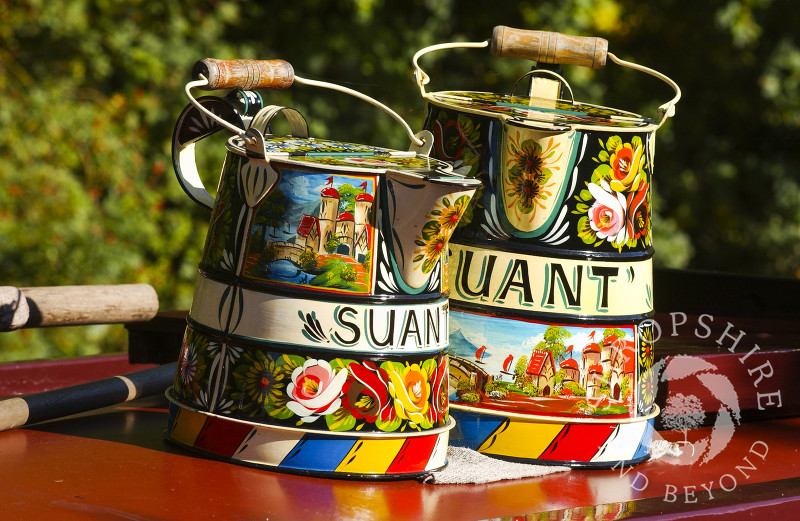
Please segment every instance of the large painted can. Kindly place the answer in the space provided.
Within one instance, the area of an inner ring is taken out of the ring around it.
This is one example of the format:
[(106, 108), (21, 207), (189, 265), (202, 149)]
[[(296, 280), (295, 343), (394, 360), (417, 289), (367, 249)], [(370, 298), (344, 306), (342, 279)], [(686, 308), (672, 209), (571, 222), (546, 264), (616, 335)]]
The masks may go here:
[[(220, 61), (207, 59), (199, 62), (187, 89), (191, 102), (178, 119), (173, 140), (173, 161), (180, 183), (192, 200), (212, 211), (174, 384), (166, 393), (171, 404), (167, 439), (196, 451), (237, 463), (298, 473), (356, 478), (405, 478), (444, 467), (449, 433), (454, 424), (448, 409), (448, 330), (447, 243), (480, 181), (454, 173), (450, 164), (427, 157), (432, 137), (429, 133), (411, 134), (412, 150), (406, 151), (312, 138), (303, 115), (290, 107), (261, 106), (259, 96), (248, 90), (237, 96), (192, 98), (190, 88), (283, 88), (295, 81), (329, 86), (294, 76), (290, 65), (281, 61)], [(195, 165), (194, 148), (197, 141), (222, 129), (231, 132), (215, 198), (205, 190)], [(277, 117), (285, 118), (291, 132), (287, 137), (271, 134)]]
[[(456, 172), (483, 181), (450, 244), (451, 317), (450, 326), (450, 375), (451, 409), (459, 424), (451, 441), (500, 458), (587, 467), (606, 467), (646, 460), (658, 408), (654, 403), (652, 320), (653, 315), (651, 203), (655, 132), (673, 112), (681, 93), (677, 85), (659, 72), (621, 60), (608, 51), (606, 40), (498, 27), (486, 42), (442, 44), (423, 49), (414, 56), (415, 78), (427, 106), (424, 127), (435, 135), (434, 157), (452, 163)], [(465, 91), (425, 92), (429, 77), (419, 66), (418, 59), (428, 52), (457, 47), (490, 48), (493, 55), (536, 60), (526, 92), (518, 95)], [(601, 68), (607, 59), (659, 77), (674, 89), (676, 96), (662, 107), (659, 122), (629, 112), (576, 101), (558, 66), (565, 64)]]

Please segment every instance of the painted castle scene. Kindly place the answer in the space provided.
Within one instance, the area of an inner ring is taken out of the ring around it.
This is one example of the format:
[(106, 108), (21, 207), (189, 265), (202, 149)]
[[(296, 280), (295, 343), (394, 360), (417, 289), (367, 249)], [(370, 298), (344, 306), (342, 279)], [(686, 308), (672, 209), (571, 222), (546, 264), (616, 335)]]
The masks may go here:
[(450, 318), (450, 389), (452, 402), (478, 407), (532, 414), (559, 414), (601, 416), (631, 415), (635, 411), (634, 404), (637, 357), (633, 327), (552, 325), (534, 322), (514, 321), (512, 327), (508, 327), (508, 320), (477, 314), (452, 311)]
[(371, 270), (375, 236), (372, 220), (376, 180), (373, 176), (346, 176), (283, 170), (279, 183), (258, 207), (251, 227), (243, 275), (253, 279), (297, 285), (338, 292), (366, 293), (370, 292)]

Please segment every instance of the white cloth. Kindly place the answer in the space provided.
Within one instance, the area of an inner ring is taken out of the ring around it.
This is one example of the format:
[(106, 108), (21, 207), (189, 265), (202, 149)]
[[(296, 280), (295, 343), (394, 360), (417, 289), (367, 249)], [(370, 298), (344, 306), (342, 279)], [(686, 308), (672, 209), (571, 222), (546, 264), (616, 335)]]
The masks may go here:
[(467, 448), (452, 446), (448, 448), (447, 465), (441, 470), (427, 475), (422, 479), (423, 483), (432, 484), (476, 484), (531, 477), (538, 477), (557, 472), (569, 471), (569, 467), (561, 466), (527, 464), (505, 461), (489, 457)]
[[(468, 448), (452, 446), (448, 448), (447, 465), (443, 469), (424, 476), (421, 481), (427, 484), (479, 484), (499, 481), (532, 477), (538, 477), (557, 472), (569, 471), (570, 467), (562, 466), (528, 464), (505, 461), (486, 456)], [(676, 457), (682, 454), (678, 444), (661, 439), (654, 439), (650, 445), (651, 459), (657, 459), (667, 456)]]
[(677, 457), (682, 454), (682, 450), (677, 442), (672, 442), (662, 439), (653, 439), (650, 445), (650, 459), (658, 459), (665, 456)]

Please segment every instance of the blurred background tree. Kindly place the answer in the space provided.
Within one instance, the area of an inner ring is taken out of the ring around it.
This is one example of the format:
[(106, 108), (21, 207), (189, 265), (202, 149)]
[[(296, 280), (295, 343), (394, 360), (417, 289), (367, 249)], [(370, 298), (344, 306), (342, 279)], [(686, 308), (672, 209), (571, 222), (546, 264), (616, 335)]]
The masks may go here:
[[(176, 117), (187, 103), (182, 92), (196, 58), (286, 58), (301, 76), (343, 84), (388, 103), (415, 127), (421, 126), (424, 105), (411, 78), (411, 56), (422, 47), (439, 42), (487, 40), (496, 25), (605, 37), (613, 53), (670, 75), (684, 89), (676, 117), (659, 130), (654, 185), (656, 266), (749, 273), (775, 277), (800, 277), (800, 180), (796, 169), (800, 131), (800, 13), (790, 1), (739, 0), (686, 3), (673, 0), (650, 3), (627, 0), (508, 1), (490, 4), (473, 0), (409, 0), (400, 4), (383, 0), (354, 0), (251, 3), (233, 0), (146, 2), (138, 0), (22, 0), (0, 8), (0, 284), (18, 286), (147, 282), (157, 289), (162, 309), (188, 309), (209, 216), (183, 194), (171, 170), (170, 139)], [(298, 85), (286, 91), (264, 93), (267, 103), (292, 105), (306, 115), (313, 136), (407, 149), (407, 141), (400, 127), (382, 112), (340, 93)], [(121, 326), (16, 331), (0, 335), (0, 361), (114, 352), (125, 349), (125, 333)], [(531, 63), (494, 58), (486, 50), (461, 50), (427, 56), (423, 65), (433, 79), (430, 90), (465, 89), (506, 92)], [(671, 96), (658, 81), (610, 64), (603, 71), (564, 68), (578, 99), (655, 116), (657, 107)], [(207, 184), (214, 187), (224, 151), (220, 143), (201, 147), (200, 164)]]

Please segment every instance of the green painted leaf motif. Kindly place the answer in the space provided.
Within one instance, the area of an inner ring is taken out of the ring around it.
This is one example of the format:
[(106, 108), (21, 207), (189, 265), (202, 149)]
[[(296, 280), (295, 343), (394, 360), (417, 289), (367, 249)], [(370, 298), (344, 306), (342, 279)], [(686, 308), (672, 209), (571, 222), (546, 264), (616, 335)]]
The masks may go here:
[(633, 135), (635, 136), (631, 139), (631, 144), (633, 148), (634, 149), (635, 149), (641, 146), (642, 144), (641, 136), (637, 135)]
[(285, 374), (291, 377), (291, 373), (298, 367), (300, 367), (306, 362), (307, 357), (296, 355), (287, 354), (283, 354), (276, 359), (275, 363), (281, 367)]
[(393, 432), (399, 429), (403, 424), (403, 420), (395, 416), (391, 420), (383, 422), (380, 418), (377, 418), (375, 424), (377, 428), (381, 431), (386, 432)]
[(402, 373), (402, 372), (405, 367), (404, 363), (390, 361), (386, 361), (381, 364), (380, 368), (385, 370), (388, 372)]
[[(292, 417), (295, 414), (285, 406), (285, 403), (280, 405), (276, 404), (272, 407), (267, 410), (267, 414), (272, 418), (284, 420)], [(282, 400), (285, 402), (287, 400)]]
[(523, 198), (517, 200), (516, 206), (519, 211), (524, 214), (528, 214), (534, 211), (535, 205), (533, 204), (526, 204)]
[(597, 160), (600, 162), (608, 162), (610, 157), (609, 153), (605, 150), (601, 150), (597, 156)]
[(583, 216), (578, 222), (578, 235), (582, 240), (586, 244), (593, 244), (597, 239), (596, 233), (592, 230), (590, 225), (588, 216)]
[(429, 429), (433, 428), (433, 424), (429, 421), (427, 417), (423, 419), (423, 421), (417, 424), (417, 429)]
[(355, 360), (349, 359), (335, 358), (329, 362), (332, 369), (337, 372), (343, 369), (347, 371), (347, 369), (351, 363), (355, 363)]
[(421, 370), (426, 373), (428, 379), (430, 380), (438, 365), (437, 361), (434, 359), (426, 359), (420, 366)]
[(427, 273), (432, 269), (435, 264), (430, 258), (426, 258), (421, 267), (421, 269), (423, 273)]
[(423, 227), (421, 231), (422, 238), (426, 241), (428, 241), (439, 235), (441, 230), (441, 226), (439, 222), (435, 220), (431, 220), (426, 223)]
[(615, 151), (622, 143), (622, 139), (618, 136), (614, 135), (616, 136), (611, 136), (607, 141), (606, 146), (606, 150), (611, 151)]
[(457, 120), (462, 130), (472, 145), (476, 147), (479, 146), (480, 134), (480, 125), (476, 125), (473, 120), (460, 113)]
[(325, 420), (329, 430), (339, 432), (353, 430), (359, 422), (345, 409), (341, 407), (333, 413), (325, 415)]
[(592, 182), (597, 183), (600, 179), (604, 180), (609, 181), (613, 178), (613, 171), (610, 165), (605, 163), (599, 165), (595, 169), (592, 175)]

